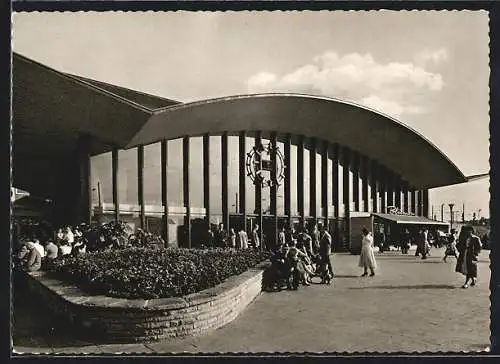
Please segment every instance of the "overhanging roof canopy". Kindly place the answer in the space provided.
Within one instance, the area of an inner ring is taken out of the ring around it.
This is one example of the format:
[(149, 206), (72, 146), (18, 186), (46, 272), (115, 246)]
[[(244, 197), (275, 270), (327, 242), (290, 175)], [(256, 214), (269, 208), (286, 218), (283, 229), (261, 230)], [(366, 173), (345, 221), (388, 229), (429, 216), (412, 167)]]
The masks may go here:
[(295, 94), (269, 94), (234, 96), (184, 104), (171, 100), (80, 77), (59, 72), (15, 53), (13, 59), (13, 163), (14, 185), (39, 196), (50, 196), (56, 179), (60, 177), (61, 166), (64, 160), (75, 151), (78, 139), (83, 135), (94, 137), (90, 153), (94, 155), (108, 151), (113, 147), (128, 148), (161, 140), (212, 133), (248, 131), (271, 131), (316, 138), (346, 146), (379, 162), (398, 174), (416, 188), (422, 189), (444, 186), (468, 181), (458, 168), (440, 151), (421, 135), (394, 119), (364, 107), (339, 100), (329, 98)]
[(466, 182), (466, 177), (438, 148), (414, 130), (394, 119), (370, 109), (336, 99), (298, 94), (259, 94), (228, 97), (177, 105), (161, 110), (155, 110), (154, 114), (133, 138), (127, 147), (150, 143), (164, 139), (171, 139), (189, 135), (199, 135), (206, 133), (237, 132), (243, 130), (274, 131), (306, 136), (338, 143), (373, 159), (398, 174), (405, 180), (418, 189), (425, 189)]
[(421, 216), (402, 215), (392, 214), (373, 213), (372, 215), (386, 221), (398, 224), (421, 225), (432, 225), (445, 226), (449, 226), (449, 224), (445, 222), (441, 222), (437, 221)]

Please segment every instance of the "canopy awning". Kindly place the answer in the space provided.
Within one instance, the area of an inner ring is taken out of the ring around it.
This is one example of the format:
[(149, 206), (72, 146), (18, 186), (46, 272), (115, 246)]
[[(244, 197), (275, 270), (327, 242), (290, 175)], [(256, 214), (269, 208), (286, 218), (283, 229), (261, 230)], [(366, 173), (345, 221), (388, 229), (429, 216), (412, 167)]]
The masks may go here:
[(449, 226), (450, 223), (433, 220), (422, 216), (402, 215), (392, 214), (388, 214), (374, 213), (372, 215), (386, 221), (398, 224), (425, 225)]

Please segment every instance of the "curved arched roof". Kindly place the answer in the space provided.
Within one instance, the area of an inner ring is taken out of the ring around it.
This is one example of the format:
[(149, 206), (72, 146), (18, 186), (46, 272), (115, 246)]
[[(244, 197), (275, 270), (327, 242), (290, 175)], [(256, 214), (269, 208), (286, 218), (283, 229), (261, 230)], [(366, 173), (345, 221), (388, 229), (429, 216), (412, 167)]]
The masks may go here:
[[(250, 131), (273, 131), (313, 137), (346, 146), (376, 160), (398, 174), (416, 188), (430, 188), (465, 182), (468, 180), (450, 160), (423, 136), (394, 119), (370, 109), (336, 99), (296, 94), (266, 94), (234, 96), (183, 104), (170, 100), (60, 72), (23, 56), (13, 53), (13, 169), (14, 185), (41, 196), (51, 196), (57, 179), (63, 174), (68, 159), (75, 151), (81, 135), (92, 136), (91, 155), (100, 154), (114, 147), (128, 148), (141, 144), (147, 144), (163, 139), (172, 139), (188, 135), (193, 136), (211, 133)], [(156, 108), (160, 105), (169, 105), (162, 108)]]
[(234, 96), (176, 105), (155, 111), (148, 121), (128, 144), (127, 148), (142, 144), (148, 144), (159, 140), (198, 135), (205, 133), (237, 132), (242, 130), (253, 131), (273, 131), (317, 138), (348, 147), (379, 162), (398, 174), (416, 188), (421, 189), (438, 187), (467, 181), (466, 177), (438, 148), (419, 133), (395, 119), (365, 107), (336, 99), (298, 94), (284, 94), (259, 94)]

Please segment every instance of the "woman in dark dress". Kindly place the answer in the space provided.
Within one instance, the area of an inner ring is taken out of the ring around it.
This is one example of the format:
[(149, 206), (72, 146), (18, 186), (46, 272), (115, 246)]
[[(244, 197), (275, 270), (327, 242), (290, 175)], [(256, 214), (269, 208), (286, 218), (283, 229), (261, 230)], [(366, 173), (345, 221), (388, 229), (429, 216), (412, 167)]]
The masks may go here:
[(471, 286), (475, 286), (477, 277), (477, 265), (478, 255), (481, 250), (481, 242), (479, 237), (474, 234), (474, 230), (472, 226), (464, 226), (462, 230), (456, 247), (459, 253), (456, 266), (456, 272), (463, 274), (466, 278), (465, 282), (462, 288), (468, 288), (469, 279), (471, 282)]

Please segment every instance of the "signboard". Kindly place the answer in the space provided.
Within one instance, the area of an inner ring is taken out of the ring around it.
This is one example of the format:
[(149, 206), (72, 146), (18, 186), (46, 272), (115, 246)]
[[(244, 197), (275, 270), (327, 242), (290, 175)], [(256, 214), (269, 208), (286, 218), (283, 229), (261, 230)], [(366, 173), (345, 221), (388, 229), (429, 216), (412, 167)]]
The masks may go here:
[(414, 213), (406, 212), (403, 211), (398, 208), (399, 207), (393, 206), (389, 206), (388, 205), (387, 210), (389, 214), (397, 215), (412, 216), (416, 216)]
[[(270, 142), (266, 145), (261, 144), (253, 147), (251, 151), (247, 153), (246, 166), (247, 174), (255, 185), (260, 185), (263, 187), (279, 186), (283, 180), (285, 167), (284, 158), (281, 152), (277, 146), (275, 148)], [(276, 178), (273, 178), (272, 174), (273, 164), (273, 157), (276, 161)]]

